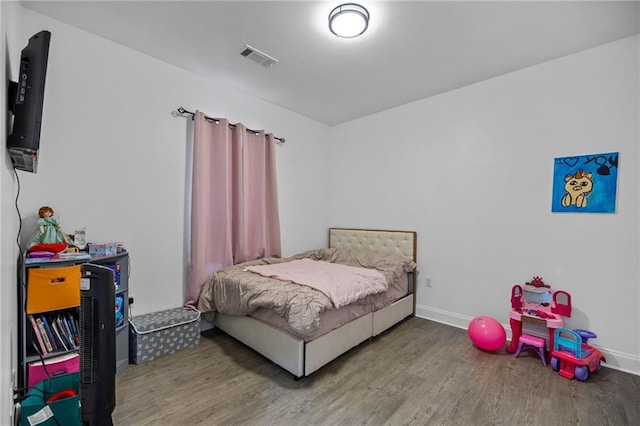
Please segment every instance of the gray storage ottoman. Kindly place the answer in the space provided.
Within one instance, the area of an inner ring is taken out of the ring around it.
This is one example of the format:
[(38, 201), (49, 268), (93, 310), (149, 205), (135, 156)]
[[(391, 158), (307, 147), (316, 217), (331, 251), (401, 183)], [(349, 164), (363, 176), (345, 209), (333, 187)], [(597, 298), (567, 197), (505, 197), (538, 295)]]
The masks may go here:
[(180, 350), (192, 347), (199, 344), (200, 336), (199, 311), (185, 307), (180, 307), (133, 317), (130, 320), (130, 337), (129, 341), (130, 349), (130, 363), (141, 364), (162, 356), (172, 354)]

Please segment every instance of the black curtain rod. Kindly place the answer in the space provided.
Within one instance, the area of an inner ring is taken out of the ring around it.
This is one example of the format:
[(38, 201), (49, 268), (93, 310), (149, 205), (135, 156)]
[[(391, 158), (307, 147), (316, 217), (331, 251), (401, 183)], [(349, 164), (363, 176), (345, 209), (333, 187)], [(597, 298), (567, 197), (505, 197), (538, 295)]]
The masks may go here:
[[(191, 115), (193, 120), (195, 113), (187, 110), (180, 106), (177, 110), (178, 113)], [(205, 115), (205, 119), (218, 123), (222, 120), (221, 119), (209, 117)], [(285, 138), (282, 138), (273, 136), (274, 139), (278, 140), (281, 144), (285, 144)], [(259, 133), (260, 132), (247, 128), (246, 130), (255, 134)], [(237, 127), (233, 124), (229, 123), (229, 126), (234, 128)]]

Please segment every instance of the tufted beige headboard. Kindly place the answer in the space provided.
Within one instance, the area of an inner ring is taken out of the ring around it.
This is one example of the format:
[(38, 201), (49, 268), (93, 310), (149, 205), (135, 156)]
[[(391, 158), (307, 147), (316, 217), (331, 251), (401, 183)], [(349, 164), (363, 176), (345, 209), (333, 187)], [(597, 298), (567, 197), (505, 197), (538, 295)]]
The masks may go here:
[(329, 248), (364, 248), (383, 251), (389, 251), (403, 254), (411, 258), (416, 261), (416, 255), (417, 233), (414, 231), (399, 231), (340, 228), (329, 228)]

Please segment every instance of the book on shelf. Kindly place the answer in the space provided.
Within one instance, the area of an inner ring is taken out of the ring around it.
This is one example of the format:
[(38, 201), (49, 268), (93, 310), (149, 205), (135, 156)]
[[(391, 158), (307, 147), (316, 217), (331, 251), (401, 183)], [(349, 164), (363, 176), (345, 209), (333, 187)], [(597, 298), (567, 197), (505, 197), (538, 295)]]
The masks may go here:
[(79, 349), (79, 346), (76, 345), (74, 336), (69, 323), (70, 322), (68, 314), (64, 314), (66, 315), (62, 315), (61, 321), (63, 326), (65, 330), (65, 335), (73, 349)]
[(40, 333), (46, 346), (48, 352), (53, 352), (53, 347), (49, 339), (49, 337), (44, 327), (44, 325), (41, 318), (39, 316), (37, 319), (36, 317), (36, 322), (40, 331)]
[(52, 319), (48, 318), (45, 317), (49, 326), (55, 342), (58, 351), (63, 351), (67, 349), (63, 347), (63, 346), (61, 342), (59, 334), (55, 323)]
[(59, 324), (60, 322), (61, 327), (64, 331), (65, 338), (72, 349), (79, 349), (75, 342), (75, 338), (69, 324), (69, 320), (68, 315), (62, 313), (58, 318)]
[(65, 330), (61, 323), (59, 315), (56, 316), (52, 318), (52, 320), (58, 331), (59, 337), (62, 342), (62, 346), (64, 347), (66, 351), (72, 349), (67, 339)]
[(67, 346), (63, 336), (61, 332), (60, 331), (59, 326), (55, 318), (51, 317), (50, 320), (51, 327), (54, 334), (54, 338), (55, 338), (57, 343), (60, 350), (68, 351), (69, 347)]
[(70, 311), (68, 314), (69, 315), (69, 319), (70, 327), (71, 327), (75, 345), (79, 348), (80, 342), (78, 329), (78, 325), (74, 316)]
[(36, 321), (33, 316), (29, 315), (29, 318), (33, 329), (33, 333), (35, 336), (38, 344), (37, 346), (39, 350), (42, 355), (46, 355), (48, 352), (46, 345), (42, 337), (40, 330)]
[(42, 315), (41, 318), (44, 328), (51, 343), (52, 349), (52, 351), (58, 351), (59, 349), (57, 343), (50, 326), (47, 320), (46, 316)]

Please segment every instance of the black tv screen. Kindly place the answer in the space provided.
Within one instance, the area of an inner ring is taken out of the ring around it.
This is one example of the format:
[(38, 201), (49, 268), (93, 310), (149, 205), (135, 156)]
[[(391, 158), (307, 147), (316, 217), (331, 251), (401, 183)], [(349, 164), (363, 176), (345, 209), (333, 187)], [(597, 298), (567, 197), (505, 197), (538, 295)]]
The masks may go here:
[(41, 31), (30, 38), (27, 46), (22, 50), (18, 80), (18, 82), (9, 82), (9, 109), (13, 112), (14, 116), (12, 131), (7, 138), (7, 148), (15, 169), (37, 173), (38, 157), (46, 74), (51, 33), (47, 31)]

